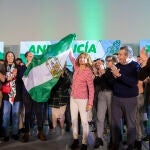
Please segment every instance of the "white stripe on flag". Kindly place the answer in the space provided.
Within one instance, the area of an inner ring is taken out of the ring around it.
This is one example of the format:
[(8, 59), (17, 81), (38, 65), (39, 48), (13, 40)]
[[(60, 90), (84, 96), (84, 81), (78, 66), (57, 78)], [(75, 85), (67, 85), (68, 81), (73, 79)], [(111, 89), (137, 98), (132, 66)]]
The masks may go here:
[[(23, 77), (23, 79), (25, 86), (27, 90), (28, 91), (34, 87), (38, 86), (52, 79), (53, 77), (50, 73), (50, 72), (47, 66), (46, 67), (46, 62), (45, 62), (39, 66), (33, 68), (29, 73), (27, 77)], [(58, 59), (62, 67), (63, 67), (65, 63), (69, 53), (70, 49), (67, 50), (69, 51), (66, 51), (55, 57), (59, 58)]]

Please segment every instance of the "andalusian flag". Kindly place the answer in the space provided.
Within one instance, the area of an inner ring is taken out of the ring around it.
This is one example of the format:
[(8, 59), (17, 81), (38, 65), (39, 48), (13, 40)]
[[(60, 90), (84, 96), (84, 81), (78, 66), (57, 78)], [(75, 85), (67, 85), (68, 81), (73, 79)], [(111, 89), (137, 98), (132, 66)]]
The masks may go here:
[(47, 102), (50, 96), (50, 92), (52, 88), (57, 82), (59, 78), (67, 58), (71, 49), (71, 45), (76, 36), (75, 34), (70, 34), (61, 40), (57, 43), (49, 46), (44, 54), (38, 56), (34, 56), (32, 62), (27, 69), (23, 77), (24, 84), (27, 90), (34, 101), (41, 102)]

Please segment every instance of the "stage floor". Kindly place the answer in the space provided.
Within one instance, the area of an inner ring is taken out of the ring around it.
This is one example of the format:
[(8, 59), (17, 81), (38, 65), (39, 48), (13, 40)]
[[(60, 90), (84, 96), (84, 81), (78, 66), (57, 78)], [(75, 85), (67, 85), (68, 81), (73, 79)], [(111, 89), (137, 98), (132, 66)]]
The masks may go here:
[[(55, 132), (50, 132), (47, 136), (47, 141), (43, 141), (43, 142), (39, 140), (36, 136), (31, 136), (29, 142), (27, 143), (23, 143), (21, 142), (21, 138), (20, 136), (20, 141), (16, 141), (12, 139), (9, 140), (9, 142), (2, 142), (1, 140), (0, 146), (0, 150), (17, 150), (15, 149), (22, 150), (55, 150), (70, 150), (69, 145), (71, 144), (72, 140), (72, 133), (70, 132), (71, 133), (65, 132), (62, 136), (61, 134), (59, 130), (59, 129)], [(104, 145), (103, 147), (98, 148), (98, 150), (107, 150), (107, 145), (109, 137), (105, 136)], [(148, 143), (143, 143), (143, 145), (142, 150), (149, 150), (148, 145)], [(94, 149), (91, 141), (91, 145), (88, 146), (88, 150), (92, 150)], [(120, 149), (123, 150), (123, 148)]]

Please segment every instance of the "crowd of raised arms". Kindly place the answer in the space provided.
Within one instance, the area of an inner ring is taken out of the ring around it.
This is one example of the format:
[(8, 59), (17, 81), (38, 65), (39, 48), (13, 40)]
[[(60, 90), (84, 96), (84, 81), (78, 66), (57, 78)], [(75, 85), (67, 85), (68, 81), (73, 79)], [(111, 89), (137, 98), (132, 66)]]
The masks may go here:
[[(0, 134), (2, 142), (8, 142), (11, 138), (25, 143), (30, 141), (30, 139), (36, 126), (37, 133), (35, 133), (38, 139), (45, 142), (48, 138), (47, 135), (50, 131), (54, 135), (58, 126), (60, 127), (60, 134), (63, 135), (67, 132), (71, 132), (73, 136), (73, 141), (70, 145), (70, 149), (78, 149), (80, 144), (79, 134), (82, 134), (80, 150), (87, 150), (89, 133), (93, 133), (95, 140), (93, 144), (93, 150), (104, 146), (104, 135), (109, 134), (107, 150), (120, 150), (122, 144), (126, 143), (126, 150), (134, 150), (132, 149), (142, 150), (142, 140), (147, 140), (150, 136), (150, 81), (149, 77), (150, 73), (150, 60), (144, 48), (141, 50), (139, 55), (136, 60), (129, 59), (129, 50), (132, 49), (128, 46), (124, 46), (120, 48), (119, 52), (113, 55), (106, 56), (105, 60), (99, 58), (95, 60), (91, 60), (90, 56), (86, 52), (82, 53), (75, 59), (72, 52), (69, 53), (69, 57), (72, 63), (72, 68), (73, 72), (68, 69), (66, 63), (58, 81), (54, 87), (52, 88), (48, 102), (38, 102), (32, 99), (25, 87), (22, 78), (27, 68), (32, 62), (33, 56), (32, 52), (26, 52), (25, 56), (27, 61), (27, 65), (19, 58), (16, 59), (13, 52), (9, 51), (5, 54), (4, 60), (0, 60)], [(44, 130), (44, 125), (48, 125), (48, 130)], [(125, 140), (123, 135), (125, 131), (127, 137)], [(80, 126), (82, 126), (82, 130), (80, 130)]]

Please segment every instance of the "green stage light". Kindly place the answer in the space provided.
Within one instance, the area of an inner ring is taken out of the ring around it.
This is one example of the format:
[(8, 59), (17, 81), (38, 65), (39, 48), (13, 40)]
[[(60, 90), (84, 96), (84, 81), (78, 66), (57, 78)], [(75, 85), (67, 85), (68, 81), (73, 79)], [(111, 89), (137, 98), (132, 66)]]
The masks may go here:
[(104, 15), (103, 6), (100, 2), (100, 0), (78, 0), (77, 6), (79, 10), (80, 11), (77, 11), (79, 19), (79, 26), (81, 34), (82, 32), (82, 37), (83, 39), (92, 40), (99, 40), (103, 38), (104, 32), (104, 25), (103, 27)]

